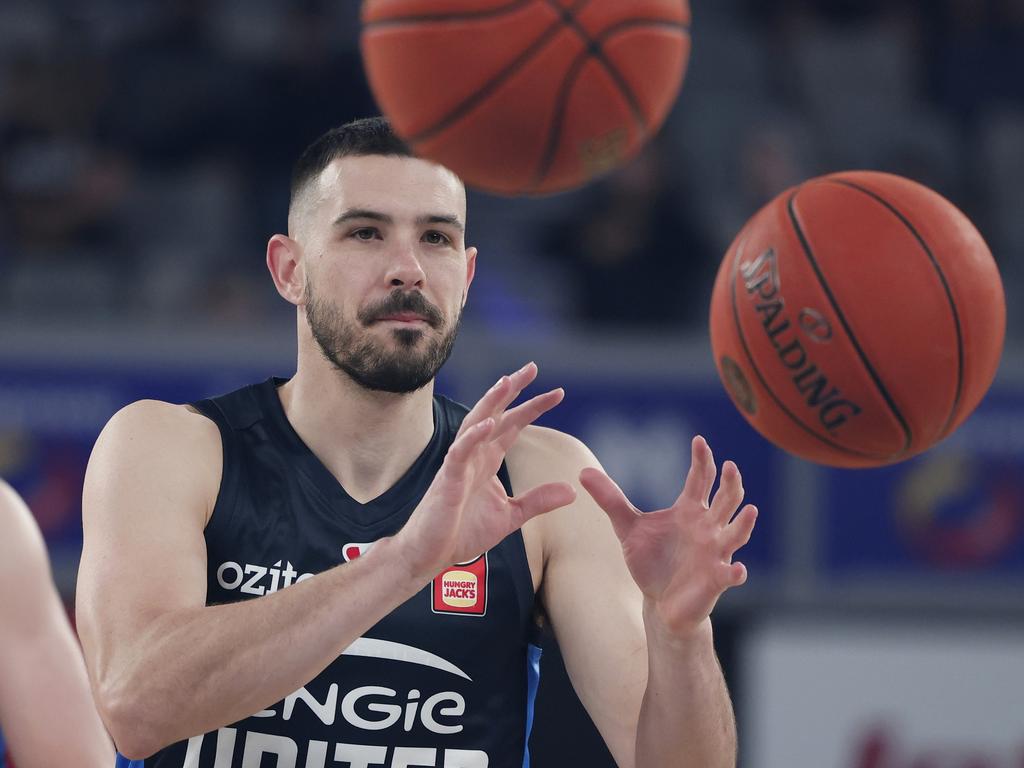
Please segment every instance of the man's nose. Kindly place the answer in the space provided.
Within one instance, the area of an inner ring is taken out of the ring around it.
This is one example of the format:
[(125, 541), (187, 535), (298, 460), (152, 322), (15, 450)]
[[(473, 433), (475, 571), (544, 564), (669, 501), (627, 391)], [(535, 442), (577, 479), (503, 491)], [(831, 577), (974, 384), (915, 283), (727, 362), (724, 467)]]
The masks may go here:
[(396, 248), (389, 261), (387, 273), (387, 278), (391, 287), (416, 288), (422, 288), (425, 281), (425, 273), (420, 262), (420, 258), (413, 246), (404, 244)]

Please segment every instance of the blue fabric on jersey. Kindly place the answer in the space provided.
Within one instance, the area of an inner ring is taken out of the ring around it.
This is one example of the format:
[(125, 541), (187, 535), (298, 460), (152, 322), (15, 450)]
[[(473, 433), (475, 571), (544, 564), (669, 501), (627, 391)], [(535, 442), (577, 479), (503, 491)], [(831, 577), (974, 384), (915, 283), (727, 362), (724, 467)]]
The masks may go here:
[(523, 768), (530, 768), (529, 738), (531, 734), (534, 717), (536, 695), (538, 690), (541, 670), (540, 663), (543, 649), (539, 646), (531, 644), (528, 646), (527, 665), (527, 702), (526, 725), (526, 734), (523, 764)]
[(119, 753), (116, 756), (115, 768), (144, 768), (144, 761), (140, 760), (130, 760)]

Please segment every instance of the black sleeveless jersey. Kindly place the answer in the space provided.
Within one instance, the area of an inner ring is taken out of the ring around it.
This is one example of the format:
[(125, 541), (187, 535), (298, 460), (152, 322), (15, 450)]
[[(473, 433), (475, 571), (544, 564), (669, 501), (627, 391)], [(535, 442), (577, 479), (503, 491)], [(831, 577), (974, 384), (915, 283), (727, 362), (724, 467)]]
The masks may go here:
[[(119, 765), (143, 768), (489, 768), (522, 768), (530, 763), (526, 749), (539, 663), (533, 616), (534, 594), (522, 537), (518, 531), (472, 562), (452, 566), (363, 635), (318, 675), (288, 697), (243, 720), (168, 747), (144, 761), (119, 760)], [(467, 410), (444, 397), (433, 397), (434, 433), (427, 447), (396, 485), (366, 505), (355, 502), (290, 427), (276, 390), (282, 380), (272, 379), (194, 405), (219, 426), (224, 448), (223, 476), (215, 509), (204, 533), (208, 552), (208, 605), (255, 599), (359, 556), (378, 539), (396, 533), (407, 520), (436, 474)], [(510, 493), (507, 471), (503, 465), (498, 476)]]

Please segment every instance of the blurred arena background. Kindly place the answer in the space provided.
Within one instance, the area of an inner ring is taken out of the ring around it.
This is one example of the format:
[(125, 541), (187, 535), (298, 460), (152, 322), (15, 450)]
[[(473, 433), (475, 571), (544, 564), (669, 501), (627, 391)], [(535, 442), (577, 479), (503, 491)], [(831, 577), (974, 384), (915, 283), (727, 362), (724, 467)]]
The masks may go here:
[[(546, 422), (583, 438), (638, 503), (661, 506), (674, 499), (687, 465), (689, 435), (707, 434), (718, 458), (735, 457), (762, 515), (748, 552), (749, 584), (726, 597), (717, 612), (717, 641), (737, 707), (744, 768), (1019, 768), (1024, 762), (1024, 401), (1022, 293), (1024, 289), (1024, 0), (694, 0), (694, 53), (681, 97), (659, 138), (631, 166), (581, 191), (546, 199), (513, 200), (471, 195), (468, 241), (481, 247), (480, 265), (456, 354), (443, 373), (440, 390), (472, 402), (496, 374), (535, 358), (544, 385), (566, 387), (567, 400)], [(0, 5), (0, 473), (24, 494), (46, 534), (62, 594), (71, 603), (81, 539), (80, 494), (85, 462), (102, 424), (123, 404), (141, 397), (186, 402), (294, 369), (293, 310), (277, 297), (263, 266), (265, 241), (285, 226), (290, 164), (305, 145), (331, 125), (376, 112), (360, 69), (356, 0), (4, 0)], [(715, 377), (705, 326), (712, 276), (730, 240), (753, 211), (787, 186), (819, 173), (858, 167), (910, 175), (960, 205), (986, 235), (1005, 280), (1009, 317), (1007, 352), (994, 388), (973, 417), (947, 442), (915, 461), (874, 471), (829, 471), (788, 457), (767, 444), (736, 414)], [(533, 747), (536, 766), (611, 765), (589, 725), (575, 709), (553, 646), (548, 654)]]

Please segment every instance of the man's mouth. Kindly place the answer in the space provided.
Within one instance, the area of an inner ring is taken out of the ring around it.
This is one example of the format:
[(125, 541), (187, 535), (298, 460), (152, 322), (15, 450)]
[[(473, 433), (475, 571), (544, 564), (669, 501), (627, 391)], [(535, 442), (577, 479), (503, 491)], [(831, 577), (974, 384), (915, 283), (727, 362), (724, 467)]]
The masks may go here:
[(377, 319), (377, 322), (394, 322), (410, 324), (420, 323), (429, 324), (429, 322), (424, 316), (411, 312), (401, 312), (383, 316)]

